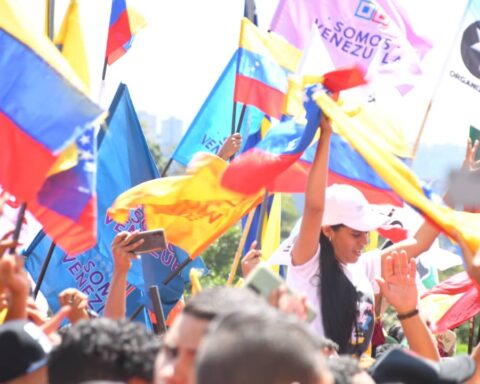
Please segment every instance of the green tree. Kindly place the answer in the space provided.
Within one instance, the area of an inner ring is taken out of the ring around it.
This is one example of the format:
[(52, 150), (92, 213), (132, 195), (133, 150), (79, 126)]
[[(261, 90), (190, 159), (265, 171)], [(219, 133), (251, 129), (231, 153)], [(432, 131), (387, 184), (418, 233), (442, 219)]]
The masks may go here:
[[(226, 284), (228, 276), (230, 272), (233, 260), (235, 254), (240, 240), (241, 234), (240, 224), (231, 227), (231, 228), (213, 243), (203, 252), (202, 257), (206, 266), (210, 271), (208, 275), (203, 277), (201, 281), (203, 287), (222, 285)], [(237, 276), (241, 276), (240, 270), (237, 270)]]
[(294, 203), (293, 198), (291, 194), (282, 194), (282, 202), (281, 225), (281, 240), (286, 239), (289, 235), (300, 215)]

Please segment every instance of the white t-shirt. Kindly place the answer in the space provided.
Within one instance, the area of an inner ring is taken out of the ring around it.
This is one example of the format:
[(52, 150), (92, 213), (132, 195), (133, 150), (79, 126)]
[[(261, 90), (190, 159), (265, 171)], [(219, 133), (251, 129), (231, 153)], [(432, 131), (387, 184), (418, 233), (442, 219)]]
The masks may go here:
[[(375, 281), (375, 277), (380, 277), (381, 273), (381, 255), (379, 251), (375, 250), (361, 255), (357, 263), (344, 265), (343, 266), (345, 274), (356, 288), (358, 297), (357, 304), (357, 315), (356, 326), (352, 331), (351, 345), (357, 345), (357, 353), (363, 353), (368, 347), (373, 333), (375, 316), (374, 313), (374, 294), (379, 292), (378, 284)], [(310, 325), (315, 332), (321, 336), (325, 336), (321, 309), (319, 297), (319, 289), (320, 281), (319, 264), (320, 246), (314, 257), (304, 264), (296, 266), (289, 263), (286, 281), (288, 286), (296, 292), (305, 294), (310, 302), (317, 311), (317, 315)]]

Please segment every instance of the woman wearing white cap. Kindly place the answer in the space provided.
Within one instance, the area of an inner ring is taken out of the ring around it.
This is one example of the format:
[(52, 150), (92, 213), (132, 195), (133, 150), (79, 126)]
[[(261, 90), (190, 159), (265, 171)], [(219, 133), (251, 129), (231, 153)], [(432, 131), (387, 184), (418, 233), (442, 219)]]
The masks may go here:
[[(317, 315), (312, 324), (315, 331), (322, 336), (326, 336), (339, 344), (340, 352), (361, 355), (368, 347), (372, 337), (374, 322), (374, 280), (381, 275), (381, 258), (396, 249), (404, 249), (409, 257), (414, 257), (428, 249), (438, 233), (437, 229), (427, 223), (423, 224), (414, 238), (385, 249), (361, 255), (368, 241), (368, 232), (377, 228), (386, 222), (387, 218), (374, 210), (359, 190), (347, 185), (333, 185), (327, 188), (327, 178), (330, 140), (332, 131), (329, 123), (322, 117), (321, 126), (321, 133), (314, 161), (311, 168), (305, 194), (305, 208), (299, 231), (291, 250), (291, 264), (288, 269), (287, 284), (295, 291), (306, 294), (311, 303), (318, 306)], [(408, 309), (406, 316), (416, 316), (418, 311)]]

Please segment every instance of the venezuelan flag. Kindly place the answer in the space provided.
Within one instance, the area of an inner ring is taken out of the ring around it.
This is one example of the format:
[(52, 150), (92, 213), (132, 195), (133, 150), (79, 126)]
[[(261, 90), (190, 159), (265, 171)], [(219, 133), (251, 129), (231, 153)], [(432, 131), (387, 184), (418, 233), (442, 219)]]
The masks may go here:
[(281, 116), (288, 87), (288, 74), (296, 71), (302, 53), (283, 38), (273, 33), (262, 33), (248, 18), (242, 18), (238, 55), (237, 70), (234, 97), (234, 101), (255, 106), (271, 117), (277, 118)]
[(321, 111), (311, 97), (313, 93), (313, 88), (307, 90), (307, 96), (304, 105), (307, 115), (306, 124), (298, 123), (292, 119), (282, 122), (276, 126), (269, 129), (264, 138), (255, 146), (234, 159), (225, 170), (221, 182), (223, 187), (245, 194), (254, 194), (266, 187), (271, 193), (276, 177), (286, 170), (299, 159), (303, 152), (310, 144), (320, 123)]
[[(64, 154), (78, 155), (77, 141), (91, 128), (91, 123), (99, 117), (103, 111), (86, 96), (84, 86), (54, 45), (44, 36), (29, 30), (29, 25), (13, 0), (0, 1), (0, 130), (2, 139), (0, 143), (0, 184), (20, 201), (26, 202), (30, 210), (44, 226), (48, 226), (50, 218), (48, 211), (71, 217), (72, 224), (78, 221), (86, 205), (70, 207), (65, 204), (58, 204), (54, 202), (48, 178), (66, 171), (81, 162)], [(72, 234), (73, 227), (69, 225), (57, 228), (62, 234), (53, 238), (61, 244), (66, 246), (66, 250), (73, 250), (63, 240)], [(80, 233), (88, 228), (79, 227), (73, 232)], [(89, 245), (91, 241), (83, 245), (77, 244), (81, 248)], [(70, 202), (79, 202), (75, 196)], [(72, 188), (81, 189), (81, 185)], [(95, 235), (89, 232), (90, 237)], [(91, 195), (86, 200), (90, 201)]]
[(18, 199), (24, 201), (32, 199), (41, 187), (50, 169), (57, 159), (58, 155), (81, 135), (86, 125), (95, 120), (102, 112), (83, 92), (84, 86), (77, 78), (68, 64), (54, 46), (44, 37), (29, 31), (22, 19), (19, 11), (15, 9), (12, 1), (2, 1), (0, 6), (0, 124), (2, 135), (0, 146), (0, 184)]
[(125, 54), (132, 44), (134, 36), (146, 23), (145, 19), (133, 9), (127, 6), (126, 0), (112, 0), (112, 6), (107, 43), (106, 54), (107, 63), (111, 65), (118, 59)]
[[(378, 174), (358, 151), (354, 148), (339, 134), (333, 133), (331, 139), (328, 184), (348, 184), (354, 186), (362, 192), (371, 204), (388, 204), (398, 206), (403, 206), (403, 201), (398, 195)], [(410, 163), (411, 153), (401, 131), (385, 117), (367, 106), (355, 107), (345, 106), (344, 111), (355, 121), (361, 123), (365, 132), (376, 138), (386, 151), (394, 155), (406, 165)], [(272, 191), (290, 193), (304, 193), (310, 167), (313, 161), (316, 148), (316, 142), (306, 150), (298, 161), (276, 179)]]

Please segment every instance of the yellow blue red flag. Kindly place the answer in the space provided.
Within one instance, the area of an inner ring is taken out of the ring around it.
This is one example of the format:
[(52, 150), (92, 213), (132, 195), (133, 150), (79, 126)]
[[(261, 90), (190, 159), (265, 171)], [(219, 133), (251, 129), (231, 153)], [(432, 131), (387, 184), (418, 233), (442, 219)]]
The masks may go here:
[[(19, 201), (27, 203), (28, 208), (44, 227), (45, 231), (64, 249), (71, 254), (83, 251), (95, 244), (95, 228), (96, 216), (94, 191), (95, 171), (95, 147), (91, 124), (102, 114), (102, 110), (85, 95), (85, 87), (54, 45), (44, 36), (33, 30), (15, 1), (5, 0), (0, 3), (0, 137), (0, 184)], [(58, 164), (63, 152), (76, 145), (78, 158), (67, 167)]]

